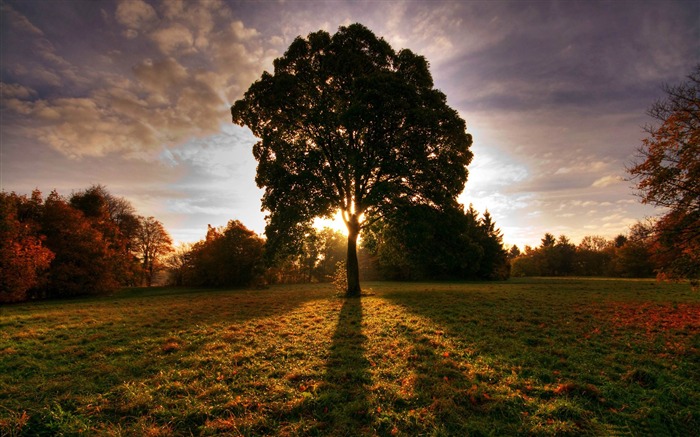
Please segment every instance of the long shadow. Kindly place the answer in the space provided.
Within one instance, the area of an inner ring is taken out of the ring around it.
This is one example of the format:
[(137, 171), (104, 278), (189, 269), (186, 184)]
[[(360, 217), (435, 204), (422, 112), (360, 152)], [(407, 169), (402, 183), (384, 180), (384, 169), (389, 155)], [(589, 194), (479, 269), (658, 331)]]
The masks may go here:
[(362, 332), (362, 306), (360, 298), (350, 298), (345, 301), (340, 311), (338, 323), (332, 341), (321, 388), (313, 404), (314, 414), (318, 420), (318, 430), (325, 435), (356, 435), (371, 434), (372, 416), (367, 395), (371, 379), (369, 371), (369, 362), (365, 356), (365, 343), (367, 339)]
[[(653, 373), (672, 381), (671, 371), (639, 357), (630, 357), (631, 351), (618, 352), (614, 348), (616, 344), (603, 336), (598, 340), (593, 329), (599, 325), (587, 311), (575, 308), (589, 302), (584, 299), (556, 301), (566, 297), (563, 293), (552, 294), (546, 290), (528, 295), (511, 293), (497, 294), (479, 291), (467, 292), (434, 291), (428, 294), (401, 292), (384, 294), (384, 298), (418, 316), (430, 319), (460, 346), (473, 351), (468, 358), (441, 357), (425, 336), (407, 328), (401, 333), (414, 344), (414, 364), (419, 374), (416, 389), (417, 399), (425, 405), (431, 398), (434, 402), (429, 408), (446, 425), (455, 414), (470, 419), (455, 428), (446, 427), (445, 434), (478, 434), (477, 429), (492, 429), (495, 434), (529, 433), (529, 426), (537, 422), (544, 423), (564, 424), (575, 434), (607, 433), (614, 429), (633, 429), (642, 435), (651, 434), (629, 414), (609, 413), (626, 407), (617, 393), (640, 388), (625, 379), (624, 372), (629, 368), (655, 369)], [(662, 419), (648, 426), (659, 426), (662, 434), (684, 435), (694, 419), (682, 422), (671, 414), (672, 409), (685, 407), (674, 399), (669, 399), (676, 405), (665, 405), (656, 412)], [(467, 376), (463, 370), (467, 365), (474, 369)], [(474, 426), (474, 430), (460, 428)]]

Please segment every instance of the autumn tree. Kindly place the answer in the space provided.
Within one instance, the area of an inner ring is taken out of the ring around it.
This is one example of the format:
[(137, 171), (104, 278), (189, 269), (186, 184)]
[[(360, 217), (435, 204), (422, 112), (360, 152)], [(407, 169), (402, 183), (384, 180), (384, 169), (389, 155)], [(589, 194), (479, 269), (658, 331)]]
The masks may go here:
[(134, 245), (140, 225), (139, 219), (134, 208), (128, 200), (111, 194), (104, 185), (93, 185), (84, 190), (75, 192), (69, 197), (69, 202), (72, 207), (82, 212), (84, 217), (90, 222), (91, 226), (99, 232), (112, 252), (111, 268), (120, 284), (125, 285), (132, 285), (139, 269), (137, 261), (133, 253), (135, 249)]
[(48, 297), (64, 297), (88, 294), (98, 294), (113, 290), (120, 285), (120, 275), (114, 268), (114, 262), (118, 255), (110, 243), (88, 217), (82, 211), (71, 206), (69, 202), (54, 190), (45, 200), (41, 220), (42, 233), (46, 236), (46, 245), (55, 255), (48, 276), (48, 282), (43, 294)]
[(148, 287), (152, 285), (155, 273), (164, 265), (164, 260), (166, 255), (172, 252), (172, 239), (165, 229), (162, 223), (151, 216), (146, 218), (139, 216), (138, 219), (139, 225), (136, 231), (135, 242), (135, 251), (141, 261), (143, 273)]
[(170, 280), (173, 285), (180, 286), (184, 285), (190, 281), (188, 279), (191, 275), (192, 265), (191, 258), (192, 258), (191, 254), (193, 245), (189, 243), (181, 243), (173, 249), (173, 251), (165, 258), (164, 265), (170, 270), (171, 274)]
[(30, 290), (41, 285), (55, 254), (44, 245), (44, 238), (40, 234), (38, 219), (43, 202), (40, 192), (34, 191), (30, 200), (25, 196), (20, 196), (14, 193), (0, 192), (0, 303), (22, 301), (27, 299)]
[(666, 97), (652, 105), (647, 113), (659, 124), (647, 126), (646, 131), (648, 135), (639, 151), (638, 161), (628, 170), (641, 194), (642, 202), (664, 208), (664, 212), (655, 225), (656, 240), (658, 244), (657, 257), (661, 264), (661, 270), (669, 276), (684, 277), (697, 281), (700, 274), (700, 63), (683, 84), (665, 87)]
[(264, 240), (253, 231), (247, 228), (239, 220), (231, 220), (225, 227), (219, 228), (209, 227), (205, 240), (196, 243), (190, 252), (190, 260), (192, 271), (189, 285), (220, 286), (242, 286), (249, 285), (257, 276), (262, 274), (262, 261), (264, 246)]
[(265, 72), (231, 108), (233, 123), (248, 126), (259, 139), (252, 150), (258, 163), (256, 179), (258, 186), (265, 189), (261, 205), (268, 211), (266, 231), (269, 253), (280, 253), (284, 247), (297, 247), (315, 217), (330, 217), (339, 210), (348, 229), (347, 248), (347, 296), (359, 296), (360, 292), (357, 240), (360, 232), (374, 221), (384, 217), (398, 205), (429, 205), (438, 209), (451, 204), (461, 192), (467, 179), (467, 166), (473, 157), (469, 149), (472, 142), (464, 121), (446, 102), (446, 96), (434, 87), (427, 60), (407, 49), (395, 52), (387, 42), (359, 23), (340, 28), (333, 36), (323, 30), (309, 34), (307, 38), (297, 37), (283, 56), (275, 60), (273, 74)]

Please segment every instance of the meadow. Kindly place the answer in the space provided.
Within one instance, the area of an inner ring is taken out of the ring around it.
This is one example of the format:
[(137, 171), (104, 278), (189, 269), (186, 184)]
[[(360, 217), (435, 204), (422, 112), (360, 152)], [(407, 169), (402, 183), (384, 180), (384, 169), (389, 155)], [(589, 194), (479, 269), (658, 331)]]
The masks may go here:
[(0, 435), (169, 435), (635, 435), (692, 435), (700, 426), (700, 296), (686, 284), (658, 283), (652, 280), (559, 279), (538, 278), (489, 283), (364, 283), (362, 299), (338, 298), (331, 284), (285, 285), (262, 290), (129, 289), (109, 297), (12, 305), (0, 307)]

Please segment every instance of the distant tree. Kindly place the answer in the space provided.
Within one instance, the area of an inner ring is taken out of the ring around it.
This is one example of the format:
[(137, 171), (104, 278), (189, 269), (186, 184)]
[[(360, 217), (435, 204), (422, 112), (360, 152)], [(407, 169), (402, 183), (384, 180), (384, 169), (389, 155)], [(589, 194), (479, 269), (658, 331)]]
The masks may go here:
[(521, 255), (521, 252), (517, 245), (514, 245), (509, 249), (508, 254), (508, 258), (511, 259), (511, 260), (516, 258)]
[(319, 250), (319, 261), (317, 265), (317, 276), (320, 281), (331, 281), (336, 271), (336, 267), (338, 263), (345, 260), (346, 254), (346, 242), (347, 238), (340, 232), (327, 227), (318, 232)]
[(93, 185), (84, 190), (73, 193), (69, 198), (69, 202), (72, 207), (82, 212), (94, 228), (101, 233), (105, 241), (113, 252), (111, 268), (121, 285), (133, 285), (135, 276), (140, 272), (137, 261), (133, 254), (135, 241), (140, 224), (139, 218), (130, 202), (123, 198), (115, 196), (109, 192), (104, 185)]
[(639, 151), (638, 161), (628, 170), (640, 191), (643, 203), (663, 207), (665, 212), (655, 225), (656, 240), (658, 244), (656, 253), (662, 272), (668, 276), (686, 278), (697, 281), (700, 276), (700, 63), (689, 76), (687, 82), (676, 86), (665, 86), (666, 97), (652, 105), (647, 114), (661, 124), (646, 126), (648, 135)]
[(550, 254), (551, 254), (551, 258), (548, 262), (554, 276), (568, 276), (573, 275), (576, 255), (576, 246), (570, 242), (569, 238), (564, 235), (560, 235)]
[(236, 220), (230, 220), (226, 226), (218, 229), (209, 226), (206, 239), (195, 244), (190, 252), (192, 271), (189, 285), (220, 286), (241, 286), (248, 285), (258, 276), (262, 275), (262, 269), (264, 240), (253, 231), (248, 229), (240, 222)]
[(347, 247), (347, 296), (358, 296), (360, 292), (357, 238), (372, 222), (388, 215), (397, 205), (427, 205), (438, 208), (451, 205), (464, 188), (472, 155), (469, 150), (472, 140), (459, 114), (446, 104), (446, 96), (434, 87), (426, 59), (406, 49), (396, 52), (382, 39), (360, 24), (339, 28), (335, 36), (323, 31), (296, 38), (282, 58), (274, 60), (274, 74), (265, 72), (231, 108), (234, 123), (248, 126), (260, 140), (254, 147), (254, 156), (259, 162), (256, 179), (257, 185), (266, 189), (261, 203), (268, 212), (266, 234), (270, 254), (280, 253), (281, 247), (299, 245), (315, 216), (328, 217), (340, 210), (348, 230)]
[(541, 240), (541, 244), (537, 251), (533, 255), (534, 261), (541, 276), (556, 276), (556, 257), (557, 255), (555, 251), (556, 237), (550, 233), (546, 233)]
[(632, 226), (629, 236), (626, 239), (624, 244), (615, 250), (615, 268), (614, 273), (616, 276), (629, 277), (650, 277), (654, 276), (655, 265), (651, 256), (653, 248), (653, 231), (654, 233), (653, 223), (639, 222)]
[(165, 229), (161, 222), (152, 217), (138, 217), (139, 222), (139, 226), (136, 232), (135, 245), (135, 251), (141, 261), (144, 276), (147, 287), (151, 286), (156, 272), (160, 270), (164, 265), (165, 258), (169, 253), (173, 251), (172, 244), (172, 239)]
[(27, 299), (30, 290), (41, 285), (45, 275), (55, 255), (43, 243), (43, 238), (39, 233), (39, 225), (37, 221), (43, 202), (40, 192), (34, 191), (31, 199), (11, 193), (0, 192), (0, 303), (22, 301)]
[(487, 209), (482, 218), (478, 221), (476, 242), (483, 249), (483, 255), (479, 265), (479, 269), (477, 273), (478, 278), (491, 280), (496, 279), (507, 279), (510, 275), (510, 265), (506, 251), (503, 245), (503, 235), (499, 229), (495, 227), (495, 222)]
[(612, 274), (611, 264), (613, 260), (614, 252), (614, 242), (609, 241), (600, 236), (586, 236), (576, 248), (575, 274), (582, 276), (603, 276)]
[(487, 211), (481, 219), (472, 206), (465, 210), (457, 207), (446, 210), (440, 210), (425, 206), (414, 206), (398, 212), (391, 220), (378, 222), (368, 229), (362, 244), (376, 256), (381, 270), (387, 279), (405, 280), (446, 279), (506, 279), (509, 275), (507, 254), (502, 244), (502, 236)]
[(49, 270), (48, 281), (42, 294), (49, 297), (62, 297), (103, 293), (114, 290), (120, 285), (119, 274), (114, 270), (115, 260), (118, 255), (103, 234), (94, 226), (92, 221), (81, 211), (71, 206), (69, 202), (54, 190), (45, 200), (41, 222), (42, 233), (46, 236), (45, 245), (56, 255)]
[(541, 240), (541, 247), (544, 248), (550, 248), (555, 246), (557, 242), (555, 237), (553, 234), (549, 233), (545, 233), (544, 237)]
[(628, 239), (626, 235), (620, 234), (616, 236), (613, 241), (615, 247), (617, 248), (621, 247), (626, 243)]
[(191, 254), (193, 245), (189, 243), (182, 243), (172, 249), (174, 250), (165, 258), (164, 265), (171, 271), (171, 280), (173, 285), (180, 286), (184, 285), (189, 282), (188, 278), (191, 274), (192, 265)]

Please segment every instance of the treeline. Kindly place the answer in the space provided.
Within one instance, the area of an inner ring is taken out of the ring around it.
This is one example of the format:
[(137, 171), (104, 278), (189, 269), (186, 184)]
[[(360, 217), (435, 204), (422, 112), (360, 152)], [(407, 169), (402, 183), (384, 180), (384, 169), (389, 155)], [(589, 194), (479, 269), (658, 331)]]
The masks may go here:
[[(275, 283), (331, 282), (343, 268), (347, 254), (347, 236), (330, 229), (307, 229), (283, 255), (266, 253), (266, 240), (234, 219), (221, 228), (209, 227), (203, 240), (173, 248), (171, 239), (161, 223), (153, 217), (141, 217), (126, 199), (112, 195), (103, 186), (97, 185), (65, 197), (53, 190), (45, 199), (38, 189), (28, 196), (2, 192), (0, 196), (0, 302), (16, 302), (25, 300), (109, 293), (120, 287), (152, 285), (156, 277), (167, 272), (168, 281), (174, 285), (215, 287), (258, 286)], [(398, 209), (391, 216), (375, 222), (364, 232), (359, 257), (361, 275), (364, 280), (507, 279), (510, 269), (508, 255), (502, 244), (502, 236), (487, 211), (482, 217), (470, 206), (466, 211), (459, 204), (445, 209), (422, 206)]]
[(81, 295), (106, 293), (122, 286), (149, 285), (160, 267), (159, 263), (163, 256), (171, 250), (171, 240), (161, 223), (152, 217), (140, 217), (126, 199), (112, 195), (103, 186), (97, 185), (65, 197), (53, 191), (44, 199), (37, 189), (29, 196), (0, 192), (0, 302), (15, 302), (31, 299), (68, 297)]
[(500, 280), (509, 278), (510, 268), (508, 255), (503, 245), (502, 235), (487, 210), (482, 217), (471, 205), (465, 209), (460, 204), (448, 208), (440, 209), (428, 206), (413, 206), (399, 211), (386, 221), (379, 221), (368, 229), (363, 238), (363, 245), (376, 259), (376, 266), (382, 279), (399, 280)]
[[(391, 219), (377, 221), (365, 231), (358, 254), (362, 280), (383, 280), (506, 279), (511, 271), (508, 256), (502, 242), (502, 235), (487, 212), (481, 217), (471, 206), (465, 210), (458, 206), (445, 210), (439, 210), (429, 207), (413, 207), (397, 211)], [(347, 237), (340, 232), (327, 228), (322, 229), (308, 228), (281, 256), (265, 253), (265, 240), (235, 220), (220, 228), (209, 228), (205, 239), (193, 245), (184, 245), (177, 248), (167, 263), (171, 269), (173, 283), (177, 285), (200, 286), (233, 286), (283, 283), (330, 282), (343, 267), (347, 254)]]
[(526, 247), (522, 254), (516, 246), (512, 247), (509, 253), (511, 260), (511, 273), (513, 277), (532, 276), (597, 276), (638, 278), (653, 277), (659, 269), (654, 255), (653, 227), (649, 224), (637, 223), (631, 229), (628, 235), (619, 235), (613, 239), (609, 240), (599, 236), (586, 236), (578, 245), (574, 245), (566, 236), (562, 235), (558, 239), (548, 232), (542, 239), (540, 246), (536, 248)]

